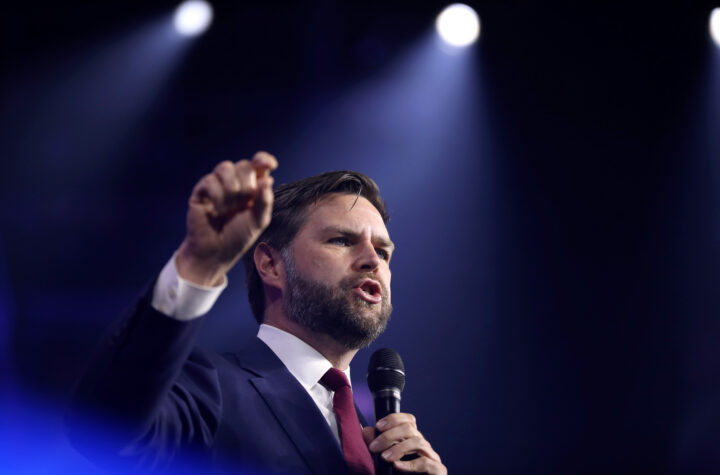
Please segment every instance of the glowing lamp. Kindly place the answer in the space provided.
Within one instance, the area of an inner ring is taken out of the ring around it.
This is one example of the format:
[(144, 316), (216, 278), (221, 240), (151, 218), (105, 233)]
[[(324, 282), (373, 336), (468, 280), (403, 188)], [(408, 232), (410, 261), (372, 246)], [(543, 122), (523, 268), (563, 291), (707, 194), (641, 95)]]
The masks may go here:
[(716, 45), (720, 46), (720, 8), (716, 8), (711, 12), (710, 19), (710, 33)]
[(444, 42), (452, 46), (460, 48), (468, 46), (474, 43), (479, 36), (480, 30), (480, 21), (476, 11), (467, 5), (458, 3), (447, 6), (438, 16), (436, 22), (436, 28), (437, 32)]
[(184, 36), (196, 36), (202, 34), (210, 25), (212, 21), (213, 15), (212, 7), (206, 1), (198, 0), (188, 0), (179, 5), (176, 10), (174, 16), (174, 26), (177, 32)]

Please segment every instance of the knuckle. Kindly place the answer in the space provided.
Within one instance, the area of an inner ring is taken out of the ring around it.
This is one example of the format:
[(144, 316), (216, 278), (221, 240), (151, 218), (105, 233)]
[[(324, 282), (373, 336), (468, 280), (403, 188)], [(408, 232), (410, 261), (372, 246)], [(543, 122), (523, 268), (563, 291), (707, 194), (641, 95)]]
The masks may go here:
[(245, 159), (238, 161), (235, 165), (236, 168), (240, 171), (245, 171), (250, 170), (253, 168), (251, 162)]
[(208, 174), (203, 177), (196, 185), (196, 191), (200, 193), (206, 194), (210, 194), (213, 190), (213, 186), (215, 182), (214, 179), (214, 175)]
[(218, 176), (214, 173), (210, 173), (205, 176), (203, 180), (205, 181), (208, 186), (211, 186), (219, 184), (219, 180)]
[(217, 165), (215, 169), (219, 172), (225, 172), (229, 170), (232, 170), (233, 166), (232, 162), (228, 160), (224, 160)]
[(202, 194), (206, 192), (206, 182), (204, 178), (203, 178), (196, 183), (193, 189), (193, 194)]
[(423, 460), (422, 458), (418, 458), (413, 460), (403, 461), (403, 465), (413, 471), (418, 471), (422, 470), (426, 468), (424, 464), (423, 465)]

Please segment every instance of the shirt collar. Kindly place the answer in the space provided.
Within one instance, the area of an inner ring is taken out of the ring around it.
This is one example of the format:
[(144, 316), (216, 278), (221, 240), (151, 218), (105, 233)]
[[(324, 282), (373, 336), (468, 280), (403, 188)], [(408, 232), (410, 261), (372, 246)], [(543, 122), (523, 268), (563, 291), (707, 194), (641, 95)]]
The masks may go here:
[[(269, 347), (307, 391), (314, 386), (333, 365), (320, 353), (302, 340), (290, 333), (266, 324), (261, 324), (258, 331), (257, 337)], [(349, 366), (344, 372), (348, 380), (351, 381)]]

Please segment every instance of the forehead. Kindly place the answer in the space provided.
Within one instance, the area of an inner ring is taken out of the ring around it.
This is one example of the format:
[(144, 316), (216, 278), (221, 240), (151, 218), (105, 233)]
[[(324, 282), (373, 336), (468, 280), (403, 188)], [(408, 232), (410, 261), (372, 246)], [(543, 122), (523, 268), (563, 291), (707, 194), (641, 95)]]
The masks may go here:
[(388, 239), (388, 231), (378, 210), (365, 197), (354, 195), (333, 193), (323, 197), (309, 207), (305, 221), (299, 232), (319, 231), (329, 226), (343, 226), (359, 233), (368, 227), (372, 234)]

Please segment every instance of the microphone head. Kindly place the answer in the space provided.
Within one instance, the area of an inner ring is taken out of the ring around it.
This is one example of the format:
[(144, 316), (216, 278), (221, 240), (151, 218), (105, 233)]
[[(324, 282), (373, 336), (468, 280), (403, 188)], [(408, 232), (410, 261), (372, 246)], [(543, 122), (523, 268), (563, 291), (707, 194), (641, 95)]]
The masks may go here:
[(405, 372), (404, 365), (400, 356), (394, 349), (384, 348), (374, 352), (370, 358), (368, 366), (367, 377), (368, 387), (372, 393), (385, 389), (395, 389), (402, 392), (405, 384)]

